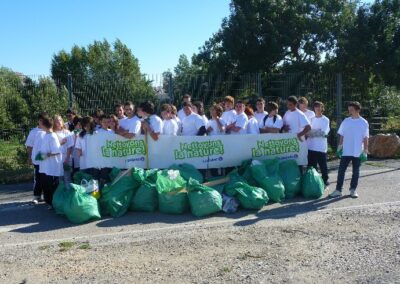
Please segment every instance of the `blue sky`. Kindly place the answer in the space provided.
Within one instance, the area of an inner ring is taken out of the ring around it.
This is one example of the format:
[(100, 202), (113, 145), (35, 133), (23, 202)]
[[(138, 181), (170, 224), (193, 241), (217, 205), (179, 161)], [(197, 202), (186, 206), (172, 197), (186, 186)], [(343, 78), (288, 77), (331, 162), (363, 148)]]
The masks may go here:
[(159, 74), (168, 69), (172, 69), (177, 63), (180, 54), (185, 54), (189, 56), (197, 52), (199, 47), (219, 29), (222, 19), (229, 15), (229, 0), (80, 0), (0, 0), (0, 25), (1, 29), (0, 56), (0, 66), (4, 66), (27, 75), (48, 75), (50, 71), (50, 65), (53, 54), (63, 49), (69, 51), (74, 44), (85, 46), (96, 40), (106, 39), (112, 43), (117, 37), (130, 48), (139, 61), (142, 72), (149, 74)]
[(50, 66), (52, 55), (62, 49), (69, 51), (74, 44), (86, 46), (95, 40), (107, 39), (110, 43), (118, 38), (130, 48), (139, 61), (142, 72), (149, 74), (157, 74), (172, 68), (176, 65), (180, 54), (192, 55), (215, 32), (219, 29), (222, 19), (229, 15), (229, 0), (89, 0), (70, 0), (66, 1), (56, 0), (0, 0), (0, 23), (1, 31), (0, 54), (0, 66), (4, 66), (27, 75), (50, 75)]

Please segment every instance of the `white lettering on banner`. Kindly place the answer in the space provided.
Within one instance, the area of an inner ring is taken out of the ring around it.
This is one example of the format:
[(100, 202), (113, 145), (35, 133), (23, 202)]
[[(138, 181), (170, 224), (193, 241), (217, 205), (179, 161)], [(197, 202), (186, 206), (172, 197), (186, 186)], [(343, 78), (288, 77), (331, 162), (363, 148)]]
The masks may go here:
[[(189, 163), (199, 169), (239, 166), (244, 160), (253, 159), (266, 159), (277, 158), (281, 160), (292, 159), (296, 160), (299, 165), (307, 165), (307, 147), (305, 142), (300, 142), (295, 134), (286, 133), (281, 134), (237, 135), (205, 136), (165, 136), (161, 135), (157, 141), (155, 141), (149, 137), (148, 142), (148, 164), (150, 168), (167, 168), (173, 164)], [(114, 135), (105, 133), (97, 133), (88, 140), (88, 163), (89, 167), (117, 167), (121, 168), (136, 167), (146, 167), (146, 145), (144, 136), (139, 136), (131, 140)]]

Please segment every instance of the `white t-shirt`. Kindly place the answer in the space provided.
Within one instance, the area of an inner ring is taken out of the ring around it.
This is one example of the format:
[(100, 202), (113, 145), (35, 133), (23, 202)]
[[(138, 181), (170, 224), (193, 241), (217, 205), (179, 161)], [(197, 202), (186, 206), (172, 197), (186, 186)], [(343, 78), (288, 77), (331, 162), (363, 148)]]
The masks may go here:
[(138, 135), (140, 134), (141, 126), (141, 122), (139, 118), (140, 117), (134, 116), (131, 118), (127, 118), (119, 121), (120, 125), (120, 127), (127, 131), (136, 135)]
[(114, 133), (114, 131), (110, 129), (107, 129), (101, 128), (96, 131), (99, 133), (115, 134)]
[[(67, 154), (68, 147), (69, 148), (70, 148), (74, 146), (74, 138), (70, 131), (64, 129), (64, 130), (54, 132), (56, 135), (58, 139), (61, 146), (62, 161), (64, 161)], [(61, 143), (65, 137), (67, 141), (62, 146)], [(69, 163), (72, 161), (68, 161)]]
[(259, 128), (261, 128), (263, 124), (263, 120), (266, 115), (268, 115), (268, 112), (264, 111), (260, 113), (256, 111), (255, 113), (254, 111), (254, 116), (256, 119), (259, 125)]
[(54, 133), (46, 133), (43, 138), (40, 148), (40, 152), (45, 155), (49, 153), (54, 154), (59, 154), (54, 156), (46, 157), (43, 161), (39, 161), (39, 172), (45, 174), (49, 176), (53, 176), (58, 177), (63, 176), (64, 173), (63, 168), (63, 164), (61, 152), (61, 146), (58, 139), (57, 135)]
[(198, 132), (199, 129), (203, 126), (205, 126), (202, 117), (197, 114), (193, 113), (188, 116), (185, 117), (182, 122), (182, 135), (185, 136), (196, 136)]
[(311, 110), (307, 109), (305, 110), (307, 111), (303, 112), (306, 116), (309, 121), (311, 122), (311, 118), (315, 117), (315, 112)]
[(359, 157), (364, 149), (363, 140), (369, 137), (369, 125), (367, 121), (362, 117), (355, 119), (348, 117), (341, 124), (337, 133), (343, 136), (343, 156), (348, 156)]
[(177, 118), (178, 117), (180, 121), (184, 121), (183, 120), (186, 116), (185, 112), (184, 112), (183, 108), (179, 110), (177, 114)]
[(32, 147), (32, 155), (31, 153), (32, 164), (37, 165), (39, 165), (39, 161), (36, 161), (35, 158), (37, 154), (40, 150), (40, 146), (42, 142), (44, 135), (45, 137), (46, 132), (41, 129), (37, 127), (31, 130), (28, 135), (25, 145), (27, 147)]
[(238, 135), (241, 134), (247, 134), (247, 127), (248, 119), (247, 115), (243, 112), (241, 113), (236, 115), (235, 118), (235, 126), (240, 128), (241, 129), (237, 132), (232, 131), (229, 133)]
[(120, 118), (118, 118), (119, 122), (122, 120), (126, 119), (128, 117), (124, 115)]
[(154, 133), (164, 134), (163, 133), (163, 123), (162, 119), (158, 116), (153, 114), (149, 117), (149, 121), (150, 127)]
[(289, 111), (291, 110), (286, 111), (286, 112), (283, 119), (284, 123), (284, 124), (289, 126), (289, 133), (294, 133), (296, 134), (300, 132), (308, 125), (310, 125), (310, 123), (306, 116), (303, 112), (296, 108), (294, 111)]
[(247, 125), (247, 133), (250, 134), (259, 134), (260, 132), (259, 128), (259, 124), (256, 118), (254, 117), (253, 117), (249, 119)]
[(80, 134), (73, 133), (74, 141), (74, 146), (72, 151), (72, 155), (73, 163), (74, 168), (79, 168), (80, 166), (80, 157), (78, 156), (78, 152), (76, 146), (79, 135)]
[[(311, 137), (307, 138), (307, 142), (308, 148), (309, 150), (327, 153), (328, 148), (327, 139), (328, 138), (320, 136), (318, 137)], [(315, 117), (311, 118), (311, 127), (312, 131), (315, 130), (321, 130), (324, 134), (325, 136), (329, 134), (330, 128), (330, 122), (328, 118), (326, 116), (322, 115), (322, 117)]]
[(178, 124), (175, 119), (169, 119), (163, 121), (163, 129), (162, 134), (165, 135), (170, 135), (177, 136), (178, 134), (179, 128)]
[(261, 128), (267, 127), (271, 128), (275, 128), (280, 129), (283, 127), (283, 121), (282, 117), (278, 114), (277, 113), (276, 118), (274, 123), (274, 116), (268, 116), (264, 123), (262, 123), (262, 127)]
[(209, 120), (206, 116), (207, 115), (203, 115), (201, 116), (202, 118), (205, 126), (209, 125), (208, 124)]
[(213, 129), (209, 132), (208, 133), (209, 136), (220, 135), (224, 135), (225, 133), (226, 122), (221, 118), (220, 117), (219, 121), (223, 127), (222, 132), (219, 128), (216, 120), (215, 119), (211, 119), (208, 121), (207, 128), (210, 127)]
[(80, 136), (78, 136), (76, 141), (75, 148), (81, 150), (82, 153), (80, 157), (79, 158), (79, 164), (80, 170), (87, 169), (86, 157), (86, 153), (87, 145), (86, 147), (87, 141), (87, 136), (91, 134), (86, 134), (83, 138)]
[(221, 119), (223, 119), (226, 123), (228, 125), (233, 124), (231, 123), (235, 122), (236, 118), (236, 111), (233, 109), (228, 111), (223, 112), (222, 116), (221, 114)]

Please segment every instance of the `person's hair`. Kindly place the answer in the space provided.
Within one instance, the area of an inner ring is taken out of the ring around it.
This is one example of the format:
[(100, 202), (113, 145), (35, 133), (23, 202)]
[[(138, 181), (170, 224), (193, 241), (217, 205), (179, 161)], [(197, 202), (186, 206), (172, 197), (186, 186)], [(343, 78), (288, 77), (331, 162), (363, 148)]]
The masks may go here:
[(154, 104), (153, 103), (149, 101), (144, 101), (146, 102), (141, 103), (139, 107), (140, 107), (142, 111), (151, 115), (154, 114), (155, 110), (154, 108)]
[(123, 107), (123, 105), (119, 103), (114, 105), (114, 109), (118, 108)]
[(98, 108), (93, 112), (92, 117), (96, 118), (100, 118), (103, 114), (104, 116), (104, 111), (102, 109)]
[(177, 109), (175, 105), (171, 104), (170, 107), (171, 105), (171, 113), (174, 115), (178, 114), (177, 113)]
[(308, 104), (309, 103), (306, 97), (300, 97), (298, 100), (298, 104)]
[(172, 106), (169, 104), (165, 104), (161, 105), (160, 111), (163, 112), (161, 111), (165, 111), (171, 113), (172, 113)]
[(233, 97), (231, 96), (227, 96), (225, 97), (224, 97), (223, 101), (225, 102), (229, 102), (233, 104), (234, 104), (234, 100), (235, 101)]
[(186, 94), (182, 97), (185, 98), (191, 98), (191, 95), (187, 94)]
[(361, 109), (361, 105), (360, 103), (356, 101), (353, 101), (348, 104), (349, 108), (350, 106), (354, 108), (355, 110), (360, 111)]
[(298, 101), (296, 97), (295, 96), (291, 96), (287, 98), (287, 102), (290, 102), (294, 104), (295, 105), (297, 105)]
[(73, 120), (73, 125), (76, 126), (79, 122), (80, 124), (80, 122), (82, 118), (83, 117), (77, 116), (75, 116)]
[(313, 108), (317, 107), (321, 107), (323, 111), (324, 109), (324, 104), (323, 103), (319, 101), (315, 101), (313, 104)]
[(269, 101), (266, 106), (267, 112), (269, 112), (274, 110), (278, 110), (279, 107), (277, 103), (272, 101)]
[(59, 120), (61, 125), (61, 129), (65, 129), (64, 121), (62, 117), (60, 117), (62, 116), (57, 114), (53, 116), (53, 128), (54, 126), (54, 122), (55, 120)]
[(47, 129), (52, 129), (53, 127), (53, 119), (49, 117), (46, 117), (42, 119), (42, 125)]
[(39, 119), (37, 120), (42, 120), (50, 116), (48, 114), (47, 112), (42, 112), (40, 113), (39, 113), (37, 117)]
[(213, 104), (211, 107), (211, 109), (214, 109), (219, 117), (222, 115), (223, 111), (223, 109), (221, 105), (217, 104)]
[[(83, 130), (79, 135), (81, 136), (79, 137), (83, 137), (87, 134), (85, 133), (92, 134), (93, 134), (94, 131), (96, 126), (95, 127), (95, 123), (93, 117), (88, 116), (84, 116), (81, 121), (81, 125)], [(89, 127), (89, 131), (86, 131), (85, 127)]]
[(76, 110), (75, 110), (71, 108), (69, 108), (68, 110), (67, 108), (66, 114), (68, 114), (77, 115), (77, 114)]
[(254, 111), (250, 106), (246, 106), (245, 109), (245, 111), (244, 111), (247, 116), (254, 116)]
[(197, 109), (197, 114), (202, 116), (203, 114), (204, 116), (204, 106), (202, 102), (198, 101), (194, 102), (193, 104)]
[(124, 104), (124, 106), (132, 106), (132, 108), (135, 108), (135, 106), (132, 101), (126, 101)]
[(257, 99), (256, 102), (260, 102), (265, 104), (265, 102), (264, 98), (261, 98), (261, 97)]
[(190, 108), (194, 105), (190, 102), (184, 102), (183, 105), (183, 107), (190, 107)]
[(108, 114), (104, 114), (99, 117), (99, 121), (102, 121), (104, 119), (108, 119), (112, 117)]
[(243, 104), (245, 103), (241, 100), (238, 100), (235, 105), (239, 104)]

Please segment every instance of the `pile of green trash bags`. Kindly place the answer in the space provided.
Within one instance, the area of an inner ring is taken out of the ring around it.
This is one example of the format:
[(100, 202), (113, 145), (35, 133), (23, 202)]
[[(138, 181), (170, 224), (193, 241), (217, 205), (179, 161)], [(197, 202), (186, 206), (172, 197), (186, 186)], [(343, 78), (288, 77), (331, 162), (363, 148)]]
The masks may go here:
[(323, 195), (325, 188), (325, 186), (323, 180), (321, 176), (316, 170), (315, 168), (311, 167), (309, 167), (304, 175), (302, 179), (302, 195), (306, 198), (311, 198), (315, 199), (319, 198)]
[(220, 193), (216, 190), (212, 188), (199, 183), (197, 180), (190, 178), (187, 185), (188, 195), (191, 211), (194, 216), (198, 217), (202, 217), (216, 213), (222, 211), (222, 197)]

